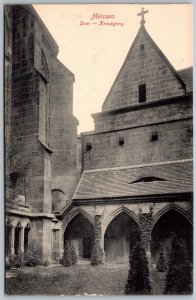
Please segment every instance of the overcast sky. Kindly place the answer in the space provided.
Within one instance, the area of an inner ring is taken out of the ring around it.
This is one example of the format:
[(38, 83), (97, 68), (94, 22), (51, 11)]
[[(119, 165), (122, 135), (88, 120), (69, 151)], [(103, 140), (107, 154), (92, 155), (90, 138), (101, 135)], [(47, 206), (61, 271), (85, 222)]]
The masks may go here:
[[(140, 18), (136, 14), (141, 11), (142, 5), (124, 4), (65, 4), (47, 5), (33, 5), (59, 46), (59, 50), (58, 59), (75, 74), (74, 93), (74, 114), (78, 119), (80, 124), (77, 132), (89, 131), (94, 129), (91, 113), (99, 112), (106, 96), (119, 70), (140, 27)], [(176, 70), (192, 66), (192, 5), (188, 4), (150, 5), (145, 4), (144, 8), (150, 11), (145, 16), (146, 23), (145, 25), (148, 32), (159, 47), (169, 60)], [(102, 21), (109, 22), (123, 23), (123, 25), (110, 26), (100, 25), (100, 19), (90, 20), (95, 13), (106, 15), (113, 15), (114, 19)], [(80, 25), (81, 21), (91, 25)]]

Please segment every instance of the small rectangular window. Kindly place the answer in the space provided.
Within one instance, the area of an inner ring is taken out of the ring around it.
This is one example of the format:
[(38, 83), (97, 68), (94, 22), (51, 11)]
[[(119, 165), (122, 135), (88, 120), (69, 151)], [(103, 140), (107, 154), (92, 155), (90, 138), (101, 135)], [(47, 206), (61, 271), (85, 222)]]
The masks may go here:
[(152, 133), (151, 137), (151, 141), (154, 142), (158, 140), (159, 138), (158, 134), (159, 133), (155, 132), (153, 133)]
[(124, 145), (124, 137), (119, 137), (119, 145), (122, 146)]
[(87, 152), (91, 150), (92, 148), (92, 143), (91, 142), (87, 142), (86, 145), (86, 150)]
[(144, 44), (141, 44), (140, 47), (140, 52), (145, 51), (145, 49)]
[(147, 102), (146, 101), (146, 84), (141, 84), (143, 85), (139, 85), (139, 103)]

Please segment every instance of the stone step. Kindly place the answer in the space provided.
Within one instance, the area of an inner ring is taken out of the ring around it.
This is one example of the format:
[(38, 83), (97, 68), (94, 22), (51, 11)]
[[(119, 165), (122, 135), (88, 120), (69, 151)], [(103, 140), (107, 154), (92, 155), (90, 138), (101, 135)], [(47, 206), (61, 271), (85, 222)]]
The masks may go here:
[(14, 272), (8, 271), (10, 272), (6, 272), (6, 276), (5, 274), (6, 279), (9, 278), (17, 277), (17, 274)]

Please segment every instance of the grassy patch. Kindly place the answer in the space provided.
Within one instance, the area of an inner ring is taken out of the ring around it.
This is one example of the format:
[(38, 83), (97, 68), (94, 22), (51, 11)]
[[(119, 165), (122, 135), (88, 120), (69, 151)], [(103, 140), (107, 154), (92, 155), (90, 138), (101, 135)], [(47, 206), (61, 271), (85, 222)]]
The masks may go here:
[(163, 293), (165, 289), (165, 282), (166, 272), (159, 272), (155, 269), (153, 268), (151, 271), (151, 282), (153, 289), (153, 294), (155, 295), (159, 295), (163, 294)]
[[(101, 265), (93, 268), (91, 265), (77, 265), (66, 268), (62, 266), (43, 267), (24, 268), (16, 273), (19, 275), (15, 278), (8, 278), (6, 281), (6, 294), (11, 295), (83, 295), (87, 294), (108, 295), (124, 295), (125, 286), (127, 279), (129, 265)], [(154, 274), (152, 271), (153, 285), (160, 283), (159, 276), (164, 276), (154, 270)], [(161, 294), (161, 286), (156, 286), (155, 293)]]

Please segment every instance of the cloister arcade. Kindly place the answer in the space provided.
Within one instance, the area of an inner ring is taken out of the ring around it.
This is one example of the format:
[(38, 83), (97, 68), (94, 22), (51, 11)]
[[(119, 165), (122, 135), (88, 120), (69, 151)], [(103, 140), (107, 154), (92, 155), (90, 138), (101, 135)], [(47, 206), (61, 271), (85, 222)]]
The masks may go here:
[[(150, 211), (147, 213), (146, 211), (142, 214), (141, 210), (135, 211), (123, 206), (119, 207), (109, 215), (100, 214), (101, 230), (101, 237), (100, 244), (103, 250), (105, 263), (121, 263), (128, 262), (130, 252), (133, 248), (137, 240), (143, 240), (147, 254), (152, 264), (156, 264), (159, 255), (161, 242), (167, 259), (171, 245), (171, 237), (173, 232), (180, 238), (185, 239), (190, 257), (192, 257), (192, 236), (193, 232), (191, 220), (190, 210), (184, 209), (182, 206), (174, 204), (166, 204), (154, 213)], [(62, 227), (63, 233), (63, 241), (67, 240), (71, 240), (75, 247), (79, 260), (90, 259), (93, 246), (94, 236), (94, 220), (91, 214), (80, 208), (71, 212), (70, 217), (67, 218), (67, 223)], [(146, 222), (146, 218), (149, 220)]]
[(13, 255), (15, 255), (13, 254), (19, 255), (23, 253), (28, 250), (29, 242), (29, 234), (31, 227), (29, 219), (24, 221), (20, 221), (16, 218), (10, 219), (9, 217), (6, 222), (5, 234), (6, 242), (6, 256)]

